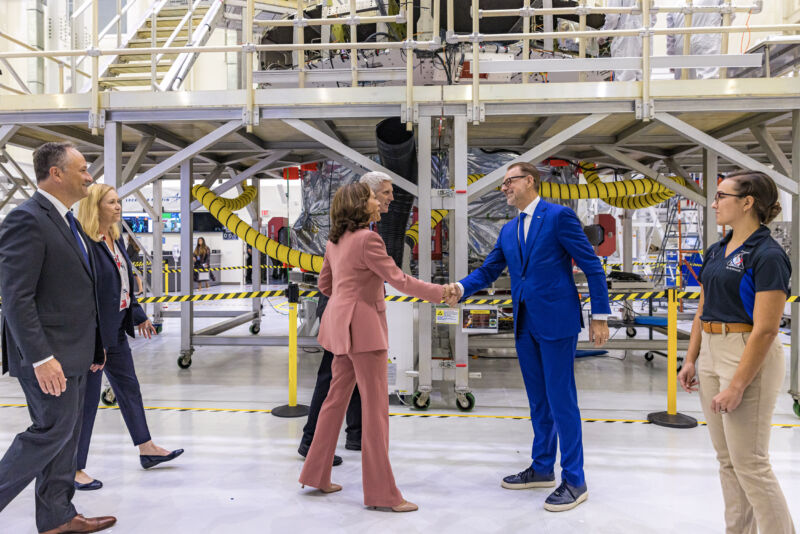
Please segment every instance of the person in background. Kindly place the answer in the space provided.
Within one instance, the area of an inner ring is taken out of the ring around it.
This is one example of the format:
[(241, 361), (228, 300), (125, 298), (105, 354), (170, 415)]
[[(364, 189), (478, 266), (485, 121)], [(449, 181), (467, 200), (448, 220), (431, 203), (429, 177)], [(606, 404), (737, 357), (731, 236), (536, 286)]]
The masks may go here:
[[(85, 229), (88, 239), (89, 251), (96, 265), (95, 290), (97, 294), (101, 340), (108, 354), (104, 371), (110, 382), (134, 445), (138, 447), (141, 466), (146, 469), (181, 456), (183, 449), (169, 451), (154, 444), (149, 433), (140, 389), (127, 336), (134, 337), (134, 325), (138, 328), (139, 334), (147, 339), (156, 334), (156, 330), (131, 292), (133, 284), (132, 267), (120, 235), (121, 202), (115, 189), (105, 184), (95, 184), (89, 187), (89, 196), (80, 201), (78, 218)], [(88, 374), (74, 485), (77, 490), (99, 490), (104, 484), (84, 473), (102, 386), (102, 371), (94, 365)]]
[(324, 348), (334, 354), (330, 391), (321, 409), (317, 430), (299, 479), (301, 484), (320, 489), (324, 494), (340, 491), (342, 487), (331, 482), (331, 471), (338, 434), (355, 385), (360, 387), (364, 417), (362, 467), (364, 502), (365, 506), (390, 508), (397, 513), (417, 510), (418, 506), (405, 500), (396, 486), (388, 456), (389, 434), (387, 361), (388, 340), (384, 280), (404, 293), (436, 303), (441, 302), (445, 295), (443, 286), (423, 282), (403, 273), (387, 253), (384, 242), (378, 233), (369, 230), (369, 223), (379, 221), (381, 204), (369, 187), (360, 182), (344, 186), (335, 193), (331, 208), (332, 223), (319, 280), (319, 290), (330, 298), (326, 312), (322, 318), (318, 339)]
[[(88, 249), (88, 239), (68, 207), (87, 196), (92, 179), (84, 156), (71, 143), (45, 143), (33, 153), (33, 162), (38, 188), (31, 198), (10, 212), (0, 226), (0, 293), (2, 297), (2, 369), (18, 379), (26, 400), (31, 426), (16, 436), (0, 462), (0, 512), (35, 479), (36, 526), (40, 533), (95, 532), (109, 528), (117, 522), (115, 516), (86, 518), (77, 512), (72, 502), (75, 490), (73, 483), (87, 375), (91, 367), (98, 368), (105, 363), (95, 291), (95, 266)], [(0, 530), (9, 532), (4, 524)]]
[[(722, 34), (695, 34), (690, 36), (690, 49), (687, 55), (717, 55), (721, 53), (722, 39)], [(722, 16), (721, 11), (715, 12), (701, 12), (692, 14), (692, 27), (710, 27), (722, 25)], [(684, 55), (684, 34), (667, 34), (667, 55)], [(719, 67), (704, 67), (702, 68), (689, 69), (689, 79), (719, 78)], [(667, 28), (680, 28), (685, 27), (686, 19), (684, 13), (667, 13)], [(723, 5), (724, 0), (692, 0), (693, 7), (715, 7)], [(681, 79), (682, 69), (672, 69), (675, 79)]]
[(689, 345), (678, 379), (682, 387), (689, 393), (699, 390), (700, 400), (713, 446), (716, 452), (725, 507), (726, 534), (794, 534), (795, 530), (785, 498), (769, 461), (772, 414), (785, 377), (785, 355), (778, 333), (786, 299), (790, 292), (791, 263), (783, 248), (773, 239), (767, 225), (781, 212), (777, 187), (770, 177), (760, 172), (742, 171), (728, 175), (719, 185), (713, 205), (717, 223), (732, 228), (723, 239), (707, 248), (699, 276), (701, 291), (698, 308), (693, 321)]
[(210, 284), (209, 280), (215, 280), (214, 276), (212, 271), (204, 271), (201, 278), (201, 272), (196, 269), (208, 269), (210, 265), (210, 250), (206, 243), (204, 238), (200, 237), (197, 240), (197, 244), (193, 252), (194, 266), (193, 278), (196, 283), (198, 283), (198, 289), (202, 288), (205, 281), (205, 287), (208, 288)]
[[(610, 52), (612, 57), (628, 58), (642, 57), (642, 39), (636, 35), (629, 37), (611, 37)], [(642, 14), (605, 14), (605, 23), (602, 30), (614, 30), (637, 29), (642, 28)], [(642, 70), (614, 70), (614, 80), (623, 81), (642, 81)], [(606, 7), (635, 7), (639, 5), (639, 0), (606, 0)], [(651, 15), (651, 27), (656, 25), (656, 15), (654, 11)], [(651, 40), (651, 55), (652, 53), (652, 38)]]

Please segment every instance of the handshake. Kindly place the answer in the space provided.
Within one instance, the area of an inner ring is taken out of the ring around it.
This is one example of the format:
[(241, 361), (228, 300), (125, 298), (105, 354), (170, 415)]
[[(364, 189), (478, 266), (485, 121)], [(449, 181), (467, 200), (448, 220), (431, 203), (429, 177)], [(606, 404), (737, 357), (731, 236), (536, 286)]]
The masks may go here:
[(442, 285), (443, 289), (443, 302), (452, 307), (457, 307), (462, 294), (458, 284), (452, 283)]

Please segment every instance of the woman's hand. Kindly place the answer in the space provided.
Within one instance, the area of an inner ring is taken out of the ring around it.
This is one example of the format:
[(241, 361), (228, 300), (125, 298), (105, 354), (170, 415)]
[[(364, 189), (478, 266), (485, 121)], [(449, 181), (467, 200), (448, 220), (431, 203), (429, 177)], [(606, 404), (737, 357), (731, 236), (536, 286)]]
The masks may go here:
[(725, 414), (734, 411), (742, 401), (743, 391), (730, 386), (719, 393), (712, 399), (711, 406), (712, 411), (716, 414)]
[(694, 362), (685, 361), (682, 366), (681, 370), (678, 374), (678, 380), (684, 390), (689, 393), (697, 391), (698, 387), (698, 380), (696, 374), (696, 368)]
[(149, 319), (139, 324), (137, 327), (140, 335), (148, 339), (157, 334), (158, 333)]

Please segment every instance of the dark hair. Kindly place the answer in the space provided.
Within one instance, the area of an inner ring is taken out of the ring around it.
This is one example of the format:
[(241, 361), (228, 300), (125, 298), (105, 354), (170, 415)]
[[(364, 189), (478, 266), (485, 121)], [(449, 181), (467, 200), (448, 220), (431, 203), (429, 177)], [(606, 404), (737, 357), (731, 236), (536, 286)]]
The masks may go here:
[[(197, 242), (196, 248), (194, 249), (193, 254), (198, 256), (208, 254), (210, 254), (210, 251), (208, 247), (204, 238), (202, 237), (198, 237)], [(202, 240), (203, 244), (201, 246), (199, 241)]]
[(346, 232), (351, 232), (369, 225), (369, 214), (367, 210), (367, 203), (370, 197), (371, 189), (366, 184), (358, 183), (351, 183), (340, 188), (334, 196), (331, 207), (331, 229), (329, 233), (329, 240), (333, 243), (338, 243), (339, 238)]
[(66, 142), (48, 142), (36, 149), (33, 155), (33, 164), (37, 183), (40, 183), (49, 177), (50, 168), (54, 166), (63, 169), (66, 162), (68, 149), (75, 148), (74, 143)]
[(540, 183), (541, 179), (540, 174), (536, 166), (531, 163), (525, 162), (518, 162), (509, 166), (508, 169), (517, 168), (522, 172), (533, 177), (534, 181), (534, 189), (538, 192), (540, 188)]
[(732, 179), (736, 185), (736, 192), (744, 197), (751, 196), (754, 200), (754, 210), (759, 220), (762, 224), (769, 224), (780, 213), (782, 209), (778, 199), (778, 190), (776, 185), (772, 179), (763, 172), (746, 170), (742, 170), (733, 173), (726, 176), (725, 179)]

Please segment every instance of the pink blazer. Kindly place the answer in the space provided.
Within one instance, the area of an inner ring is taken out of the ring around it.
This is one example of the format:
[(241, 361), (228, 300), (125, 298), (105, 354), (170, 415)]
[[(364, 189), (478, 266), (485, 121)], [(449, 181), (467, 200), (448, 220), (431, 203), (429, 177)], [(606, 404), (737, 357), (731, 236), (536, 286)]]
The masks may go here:
[(397, 267), (386, 251), (385, 245), (380, 235), (367, 229), (360, 229), (353, 232), (346, 232), (336, 244), (328, 241), (318, 284), (320, 291), (330, 298), (321, 322), (318, 340), (323, 347), (334, 354), (356, 353), (388, 349), (388, 336), (383, 285), (384, 280), (401, 292), (435, 303), (441, 302), (444, 293), (441, 286), (424, 282), (407, 275)]

